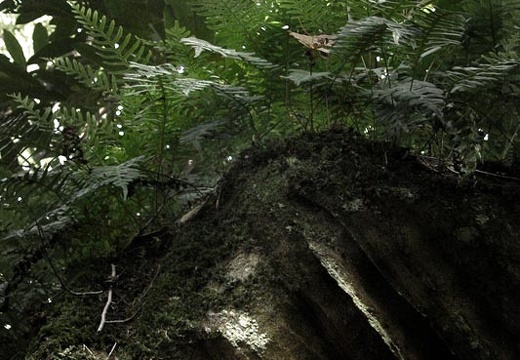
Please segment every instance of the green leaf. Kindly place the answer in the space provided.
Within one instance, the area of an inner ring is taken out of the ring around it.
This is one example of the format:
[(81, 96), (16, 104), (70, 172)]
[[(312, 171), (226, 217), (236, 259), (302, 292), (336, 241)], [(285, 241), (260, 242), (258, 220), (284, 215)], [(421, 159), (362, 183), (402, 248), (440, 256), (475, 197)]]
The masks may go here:
[(5, 44), (7, 49), (14, 61), (14, 63), (19, 65), (25, 68), (26, 64), (25, 56), (24, 56), (22, 48), (15, 36), (8, 30), (4, 30), (4, 34), (3, 36)]
[(32, 37), (33, 41), (33, 45), (34, 53), (36, 53), (48, 44), (49, 38), (47, 30), (41, 23), (39, 23), (35, 25)]

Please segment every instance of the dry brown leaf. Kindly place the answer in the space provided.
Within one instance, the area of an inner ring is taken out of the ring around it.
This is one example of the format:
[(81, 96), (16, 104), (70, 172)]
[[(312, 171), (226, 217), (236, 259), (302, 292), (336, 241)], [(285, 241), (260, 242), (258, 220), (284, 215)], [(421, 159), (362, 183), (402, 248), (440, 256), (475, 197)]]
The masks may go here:
[(329, 54), (330, 50), (327, 48), (334, 45), (336, 37), (335, 35), (329, 35), (325, 34), (312, 36), (308, 35), (300, 34), (289, 30), (289, 34), (296, 39), (302, 44), (306, 47), (313, 50), (319, 51), (325, 54)]

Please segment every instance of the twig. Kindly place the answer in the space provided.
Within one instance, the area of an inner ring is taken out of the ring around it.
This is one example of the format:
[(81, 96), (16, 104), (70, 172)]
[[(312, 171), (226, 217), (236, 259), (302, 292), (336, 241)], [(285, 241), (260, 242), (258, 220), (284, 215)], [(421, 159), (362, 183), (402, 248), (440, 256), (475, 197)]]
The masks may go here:
[(499, 174), (492, 173), (485, 171), (476, 169), (475, 172), (481, 174), (496, 177), (509, 180), (520, 181), (520, 178), (510, 176)]
[(110, 305), (112, 301), (112, 294), (113, 282), (116, 277), (116, 269), (114, 264), (111, 264), (112, 271), (111, 272), (110, 281), (110, 285), (108, 293), (107, 301), (101, 315), (101, 320), (98, 328), (97, 332), (103, 331), (102, 330), (106, 321), (106, 315)]
[(129, 317), (125, 319), (119, 320), (107, 320), (106, 319), (105, 324), (120, 323), (125, 323), (131, 321), (139, 312), (144, 305), (145, 303), (144, 301), (139, 307), (135, 313)]
[(94, 353), (89, 349), (87, 345), (83, 344), (83, 348), (87, 350), (88, 351), (90, 355), (94, 356)]
[[(105, 320), (104, 322), (105, 324), (118, 323), (125, 323), (131, 321), (139, 312), (145, 304), (143, 301), (135, 313), (129, 317), (121, 320)], [(158, 264), (158, 267), (156, 272), (154, 276), (147, 287), (139, 297), (139, 299), (141, 299), (146, 296), (146, 295), (150, 289), (153, 283), (157, 277), (159, 273), (160, 268), (160, 264)]]
[(111, 350), (106, 359), (107, 360), (109, 360), (113, 353), (117, 345), (117, 342), (115, 342)]

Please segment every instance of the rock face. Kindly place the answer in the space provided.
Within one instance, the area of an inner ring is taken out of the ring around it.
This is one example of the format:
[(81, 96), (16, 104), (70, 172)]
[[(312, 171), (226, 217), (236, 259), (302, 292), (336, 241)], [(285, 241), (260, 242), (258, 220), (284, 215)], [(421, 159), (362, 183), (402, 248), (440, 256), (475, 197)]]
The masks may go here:
[[(117, 264), (124, 274), (115, 285), (119, 298), (128, 300), (137, 283), (150, 291), (143, 292), (144, 304), (132, 321), (107, 325), (101, 334), (96, 334), (96, 317), (103, 305), (98, 302), (65, 298), (59, 316), (51, 320), (34, 348), (32, 357), (46, 358), (68, 347), (79, 353), (82, 343), (104, 359), (115, 342), (114, 359), (312, 359), (507, 360), (520, 359), (520, 225), (519, 188), (515, 180), (480, 176), (462, 183), (454, 174), (434, 168), (401, 150), (391, 150), (384, 145), (367, 142), (352, 132), (339, 130), (295, 139), (246, 151), (225, 177), (217, 194), (206, 203), (195, 219), (160, 236), (160, 243), (140, 244), (147, 256), (133, 257), (131, 252)], [(73, 320), (85, 329), (83, 335), (59, 340), (63, 325)], [(87, 308), (93, 316), (79, 320), (71, 315), (79, 306)], [(132, 312), (131, 306), (118, 305), (113, 311), (121, 318)], [(41, 341), (50, 338), (53, 348)], [(153, 275), (160, 264), (160, 273)]]

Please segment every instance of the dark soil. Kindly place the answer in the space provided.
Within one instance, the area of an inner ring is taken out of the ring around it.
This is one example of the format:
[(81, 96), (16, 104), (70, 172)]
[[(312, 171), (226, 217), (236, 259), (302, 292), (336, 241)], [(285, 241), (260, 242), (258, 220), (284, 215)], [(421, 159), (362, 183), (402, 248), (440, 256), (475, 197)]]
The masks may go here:
[[(225, 176), (219, 188), (192, 220), (181, 226), (175, 225), (134, 241), (117, 263), (118, 279), (113, 283), (114, 303), (108, 318), (126, 321), (106, 324), (101, 333), (96, 331), (106, 298), (63, 296), (38, 336), (29, 359), (106, 358), (113, 347), (113, 359), (357, 359), (361, 360), (406, 359), (514, 360), (520, 358), (520, 225), (519, 188), (517, 180), (476, 174), (472, 179), (462, 179), (451, 171), (432, 166), (403, 150), (365, 140), (362, 136), (342, 128), (323, 133), (303, 135), (299, 138), (259, 145), (244, 152)], [(101, 280), (110, 274), (109, 262), (89, 265)]]

